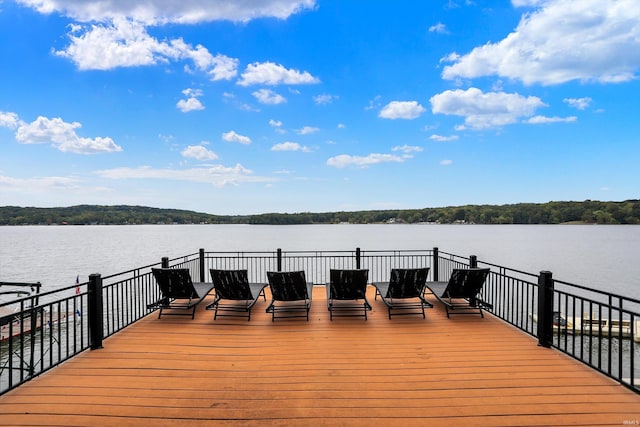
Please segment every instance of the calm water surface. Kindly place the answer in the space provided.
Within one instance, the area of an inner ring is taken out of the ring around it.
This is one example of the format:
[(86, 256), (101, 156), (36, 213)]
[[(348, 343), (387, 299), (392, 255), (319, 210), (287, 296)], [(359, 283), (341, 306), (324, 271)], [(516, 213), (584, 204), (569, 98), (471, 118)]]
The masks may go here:
[(634, 297), (640, 296), (640, 226), (565, 225), (317, 225), (283, 226), (227, 225), (149, 225), (127, 226), (38, 226), (0, 227), (0, 281), (41, 281), (46, 289), (72, 285), (77, 274), (84, 282), (92, 272), (108, 275), (157, 262), (164, 256), (175, 257), (197, 252), (200, 247), (208, 251), (274, 251), (278, 248), (285, 250), (353, 250), (359, 246), (362, 250), (427, 249), (438, 247), (443, 251), (465, 256), (477, 255), (479, 260), (533, 273), (550, 269), (556, 279)]

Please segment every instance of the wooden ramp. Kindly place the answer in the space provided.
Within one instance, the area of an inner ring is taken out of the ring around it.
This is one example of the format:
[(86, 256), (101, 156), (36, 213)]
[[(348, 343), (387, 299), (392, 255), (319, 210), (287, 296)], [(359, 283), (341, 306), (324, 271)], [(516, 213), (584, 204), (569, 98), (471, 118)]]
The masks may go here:
[(388, 320), (385, 305), (374, 300), (371, 286), (369, 298), (373, 306), (368, 322), (361, 318), (336, 318), (330, 323), (323, 286), (315, 288), (310, 321), (290, 319), (272, 321), (262, 300), (254, 308), (251, 320), (222, 318), (214, 321), (212, 312), (204, 311), (204, 303), (200, 305), (194, 320), (180, 316), (148, 317), (106, 340), (103, 349), (86, 352), (0, 398), (0, 425), (137, 426), (268, 425), (272, 426), (469, 425), (505, 426), (598, 425), (634, 425), (640, 422), (640, 396), (578, 362), (554, 350), (538, 347), (534, 339), (491, 316), (461, 316), (448, 319), (441, 305), (434, 301), (435, 308), (427, 311), (426, 321), (419, 316), (401, 316)]

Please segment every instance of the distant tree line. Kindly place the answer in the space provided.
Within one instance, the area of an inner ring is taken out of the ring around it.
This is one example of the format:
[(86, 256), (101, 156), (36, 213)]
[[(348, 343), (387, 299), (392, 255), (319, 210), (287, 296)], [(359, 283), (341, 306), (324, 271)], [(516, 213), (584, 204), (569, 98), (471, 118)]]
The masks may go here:
[(435, 208), (314, 213), (269, 213), (254, 215), (217, 215), (181, 210), (122, 205), (116, 206), (83, 205), (68, 207), (51, 208), (17, 207), (10, 206), (0, 207), (0, 225), (88, 225), (92, 224), (109, 225), (138, 224), (259, 224), (282, 225), (292, 224), (379, 223), (436, 223), (445, 224), (460, 223), (483, 224), (555, 224), (575, 222), (594, 224), (640, 224), (640, 200), (630, 200), (619, 202), (586, 200), (581, 202), (566, 201), (551, 202), (539, 204), (527, 203), (504, 205), (471, 205)]

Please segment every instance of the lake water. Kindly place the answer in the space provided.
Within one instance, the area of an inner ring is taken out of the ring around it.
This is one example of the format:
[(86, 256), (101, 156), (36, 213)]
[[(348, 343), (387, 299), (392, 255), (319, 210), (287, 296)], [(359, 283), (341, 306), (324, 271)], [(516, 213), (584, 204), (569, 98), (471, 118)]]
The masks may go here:
[(147, 225), (125, 226), (34, 226), (0, 227), (0, 281), (41, 281), (44, 290), (73, 285), (77, 274), (84, 282), (92, 272), (108, 275), (157, 262), (164, 256), (172, 258), (196, 252), (201, 248), (210, 251), (274, 251), (279, 247), (285, 251), (300, 250), (373, 250), (431, 249), (436, 246), (442, 251), (465, 256), (476, 255), (479, 260), (533, 273), (548, 269), (556, 279), (632, 297), (640, 296), (640, 226), (570, 225), (359, 225), (335, 225), (266, 226), (248, 225)]

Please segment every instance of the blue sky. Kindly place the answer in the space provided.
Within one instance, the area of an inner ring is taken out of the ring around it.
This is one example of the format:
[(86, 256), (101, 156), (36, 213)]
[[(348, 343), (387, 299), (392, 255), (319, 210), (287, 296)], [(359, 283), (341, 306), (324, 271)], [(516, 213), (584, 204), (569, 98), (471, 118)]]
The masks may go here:
[(638, 198), (640, 147), (640, 9), (636, 0), (395, 0), (391, 1), (319, 0), (147, 0), (0, 0), (0, 205), (51, 207), (84, 204), (131, 204), (221, 214), (423, 208), (475, 204), (543, 203), (554, 200), (621, 200)]

